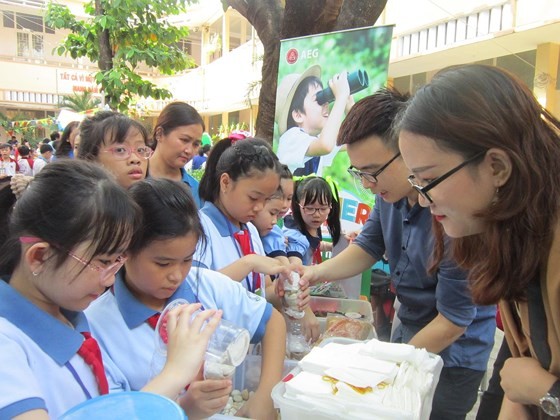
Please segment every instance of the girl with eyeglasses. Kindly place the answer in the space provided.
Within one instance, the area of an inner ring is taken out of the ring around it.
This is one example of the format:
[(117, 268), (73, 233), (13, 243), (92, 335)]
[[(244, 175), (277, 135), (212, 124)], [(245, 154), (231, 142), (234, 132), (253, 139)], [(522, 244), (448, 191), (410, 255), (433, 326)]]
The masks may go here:
[[(72, 407), (89, 399), (115, 391), (130, 390), (129, 381), (107, 354), (100, 351), (97, 341), (91, 334), (87, 319), (83, 311), (114, 282), (115, 274), (126, 260), (125, 254), (138, 221), (138, 207), (105, 170), (94, 164), (77, 160), (63, 159), (48, 165), (40, 172), (9, 214), (3, 212), (0, 217), (8, 218), (8, 236), (0, 248), (0, 349), (0, 389), (0, 418), (58, 418)], [(190, 322), (191, 316), (201, 305), (190, 305), (172, 313), (168, 323), (170, 350), (163, 371), (144, 387), (143, 391), (156, 393), (174, 399), (195, 376), (200, 368), (208, 341), (220, 318), (219, 312), (205, 311)], [(200, 331), (205, 321), (209, 321), (207, 327)]]
[[(78, 158), (100, 164), (113, 174), (120, 185), (125, 188), (129, 188), (132, 184), (146, 177), (149, 157), (153, 154), (148, 144), (148, 133), (142, 124), (120, 113), (111, 111), (102, 111), (83, 120), (75, 129), (78, 133), (72, 140), (75, 154)], [(33, 177), (21, 176), (12, 177), (11, 184), (12, 191), (19, 198), (33, 179)]]
[[(304, 244), (308, 242), (309, 246), (301, 253), (293, 252), (287, 256), (301, 259), (303, 265), (321, 264), (321, 252), (332, 251), (332, 247), (337, 243), (341, 236), (340, 209), (338, 191), (333, 181), (328, 182), (324, 177), (309, 176), (295, 182), (292, 204), (292, 215), (285, 218), (284, 228), (289, 241)], [(322, 241), (321, 227), (326, 222), (327, 228), (333, 242), (326, 242)]]
[(122, 187), (127, 188), (146, 177), (148, 166), (148, 160), (152, 154), (152, 150), (148, 145), (148, 132), (142, 124), (122, 114), (111, 111), (101, 111), (91, 117), (84, 119), (80, 125), (80, 133), (76, 140), (78, 147), (78, 158), (98, 163), (111, 172)]
[(401, 119), (399, 145), (404, 160), (413, 175), (411, 180), (419, 194), (419, 202), (430, 210), (434, 218), (436, 242), (433, 269), (443, 258), (444, 232), (453, 238), (453, 256), (469, 271), (470, 287), (474, 301), (483, 304), (499, 303), (506, 338), (513, 357), (506, 360), (501, 372), (501, 384), (505, 394), (499, 418), (545, 418), (560, 416), (560, 258), (559, 198), (560, 194), (560, 121), (540, 105), (529, 89), (514, 76), (499, 68), (480, 65), (466, 65), (444, 69), (415, 94)]

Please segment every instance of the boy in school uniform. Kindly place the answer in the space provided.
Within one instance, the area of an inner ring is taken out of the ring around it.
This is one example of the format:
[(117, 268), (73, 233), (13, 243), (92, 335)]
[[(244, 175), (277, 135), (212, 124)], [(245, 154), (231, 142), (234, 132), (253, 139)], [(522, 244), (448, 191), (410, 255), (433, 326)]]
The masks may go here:
[(8, 176), (12, 176), (16, 175), (19, 171), (19, 166), (16, 160), (11, 157), (12, 147), (9, 143), (0, 144), (0, 178), (4, 178)]
[(46, 165), (46, 164), (50, 162), (54, 151), (52, 147), (48, 144), (42, 144), (40, 147), (40, 155), (35, 161), (33, 169), (33, 176), (36, 176)]

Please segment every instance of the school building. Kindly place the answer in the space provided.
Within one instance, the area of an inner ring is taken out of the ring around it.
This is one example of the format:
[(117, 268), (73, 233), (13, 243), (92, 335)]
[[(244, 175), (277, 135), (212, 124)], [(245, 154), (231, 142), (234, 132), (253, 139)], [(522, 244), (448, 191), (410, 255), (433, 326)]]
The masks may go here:
[[(556, 0), (390, 0), (376, 25), (394, 25), (388, 81), (401, 90), (413, 92), (432, 77), (438, 70), (449, 65), (476, 62), (491, 64), (506, 68), (521, 77), (533, 90), (538, 100), (560, 118), (560, 8)], [(239, 13), (231, 8), (224, 12), (220, 0), (205, 0), (191, 7), (186, 15), (172, 18), (175, 23), (190, 26), (191, 34), (179, 44), (196, 61), (196, 67), (173, 77), (164, 77), (152, 68), (139, 68), (140, 74), (171, 90), (175, 99), (189, 102), (203, 115), (209, 131), (216, 135), (220, 128), (244, 123), (249, 130), (253, 129), (258, 109), (258, 94), (260, 85), (263, 49), (254, 29)], [(68, 33), (47, 27), (43, 18), (46, 0), (0, 0), (1, 21), (0, 26), (0, 113), (10, 118), (21, 115), (33, 120), (57, 115), (61, 96), (88, 90), (98, 94), (92, 75), (98, 66), (84, 59), (77, 60), (53, 54), (53, 50)], [(137, 113), (142, 116), (156, 116), (167, 102), (147, 100), (137, 103)], [(82, 0), (63, 1), (77, 15), (83, 15)]]

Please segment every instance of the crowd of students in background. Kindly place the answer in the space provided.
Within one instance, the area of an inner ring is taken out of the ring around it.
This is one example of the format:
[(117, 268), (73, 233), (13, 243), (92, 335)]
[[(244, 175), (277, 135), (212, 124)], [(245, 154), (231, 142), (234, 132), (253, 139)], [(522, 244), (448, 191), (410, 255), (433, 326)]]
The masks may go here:
[[(0, 307), (0, 372), (7, 379), (0, 397), (0, 418), (35, 411), (58, 415), (84, 400), (116, 390), (147, 390), (174, 398), (191, 418), (204, 418), (223, 409), (231, 388), (231, 380), (205, 380), (198, 374), (208, 336), (221, 316), (249, 329), (253, 343), (262, 343), (262, 373), (260, 386), (238, 414), (260, 419), (276, 418), (270, 390), (281, 378), (287, 327), (281, 314), (282, 278), (295, 270), (301, 273), (299, 307), (304, 312), (303, 331), (314, 341), (318, 336), (318, 322), (309, 307), (309, 285), (342, 279), (366, 269), (383, 256), (388, 256), (401, 322), (391, 340), (411, 344), (441, 355), (445, 364), (434, 399), (431, 419), (463, 419), (474, 404), (494, 339), (496, 303), (500, 302), (511, 356), (501, 370), (503, 391), (492, 404), (506, 418), (530, 418), (537, 413), (560, 416), (560, 347), (557, 330), (558, 272), (558, 170), (560, 125), (513, 76), (495, 68), (475, 65), (444, 70), (412, 98), (384, 88), (354, 105), (340, 129), (337, 146), (345, 146), (351, 163), (348, 173), (378, 198), (358, 239), (337, 257), (322, 263), (321, 253), (333, 246), (323, 240), (323, 224), (335, 244), (341, 236), (339, 193), (332, 179), (308, 175), (295, 179), (264, 140), (235, 135), (218, 141), (211, 150), (199, 151), (205, 127), (202, 117), (188, 103), (172, 102), (162, 111), (151, 135), (141, 124), (118, 112), (104, 111), (67, 126), (59, 140), (55, 134), (41, 144), (38, 158), (28, 145), (1, 144), (0, 193), (4, 204), (15, 202), (4, 179), (10, 177), (19, 202), (0, 217), (0, 298), (11, 303)], [(194, 304), (172, 313), (168, 322), (170, 350), (165, 368), (155, 377), (149, 370), (154, 318), (177, 296)], [(80, 347), (97, 339), (106, 369), (91, 368)], [(184, 167), (194, 158), (204, 173), (199, 183)], [(205, 310), (190, 324), (185, 319), (202, 306)], [(29, 316), (41, 321), (47, 330), (28, 324)], [(210, 328), (200, 331), (201, 324), (209, 320)], [(131, 350), (130, 341), (145, 344)], [(539, 254), (525, 262), (535, 249)]]

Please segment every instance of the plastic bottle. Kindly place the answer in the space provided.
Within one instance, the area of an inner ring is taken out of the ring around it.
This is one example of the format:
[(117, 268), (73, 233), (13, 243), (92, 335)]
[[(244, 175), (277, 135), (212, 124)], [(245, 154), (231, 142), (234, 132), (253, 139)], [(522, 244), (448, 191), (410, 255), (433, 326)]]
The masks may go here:
[(298, 297), (300, 290), (300, 284), (299, 286), (300, 277), (297, 272), (292, 272), (290, 277), (284, 279), (283, 285), (284, 287), (284, 291), (283, 304), (284, 312), (288, 317), (297, 319), (301, 319), (304, 315), (304, 311), (301, 311), (298, 306)]
[(311, 348), (305, 337), (302, 332), (301, 321), (294, 319), (288, 319), (288, 327), (287, 342), (288, 358), (296, 360), (301, 360), (304, 356), (310, 352)]

